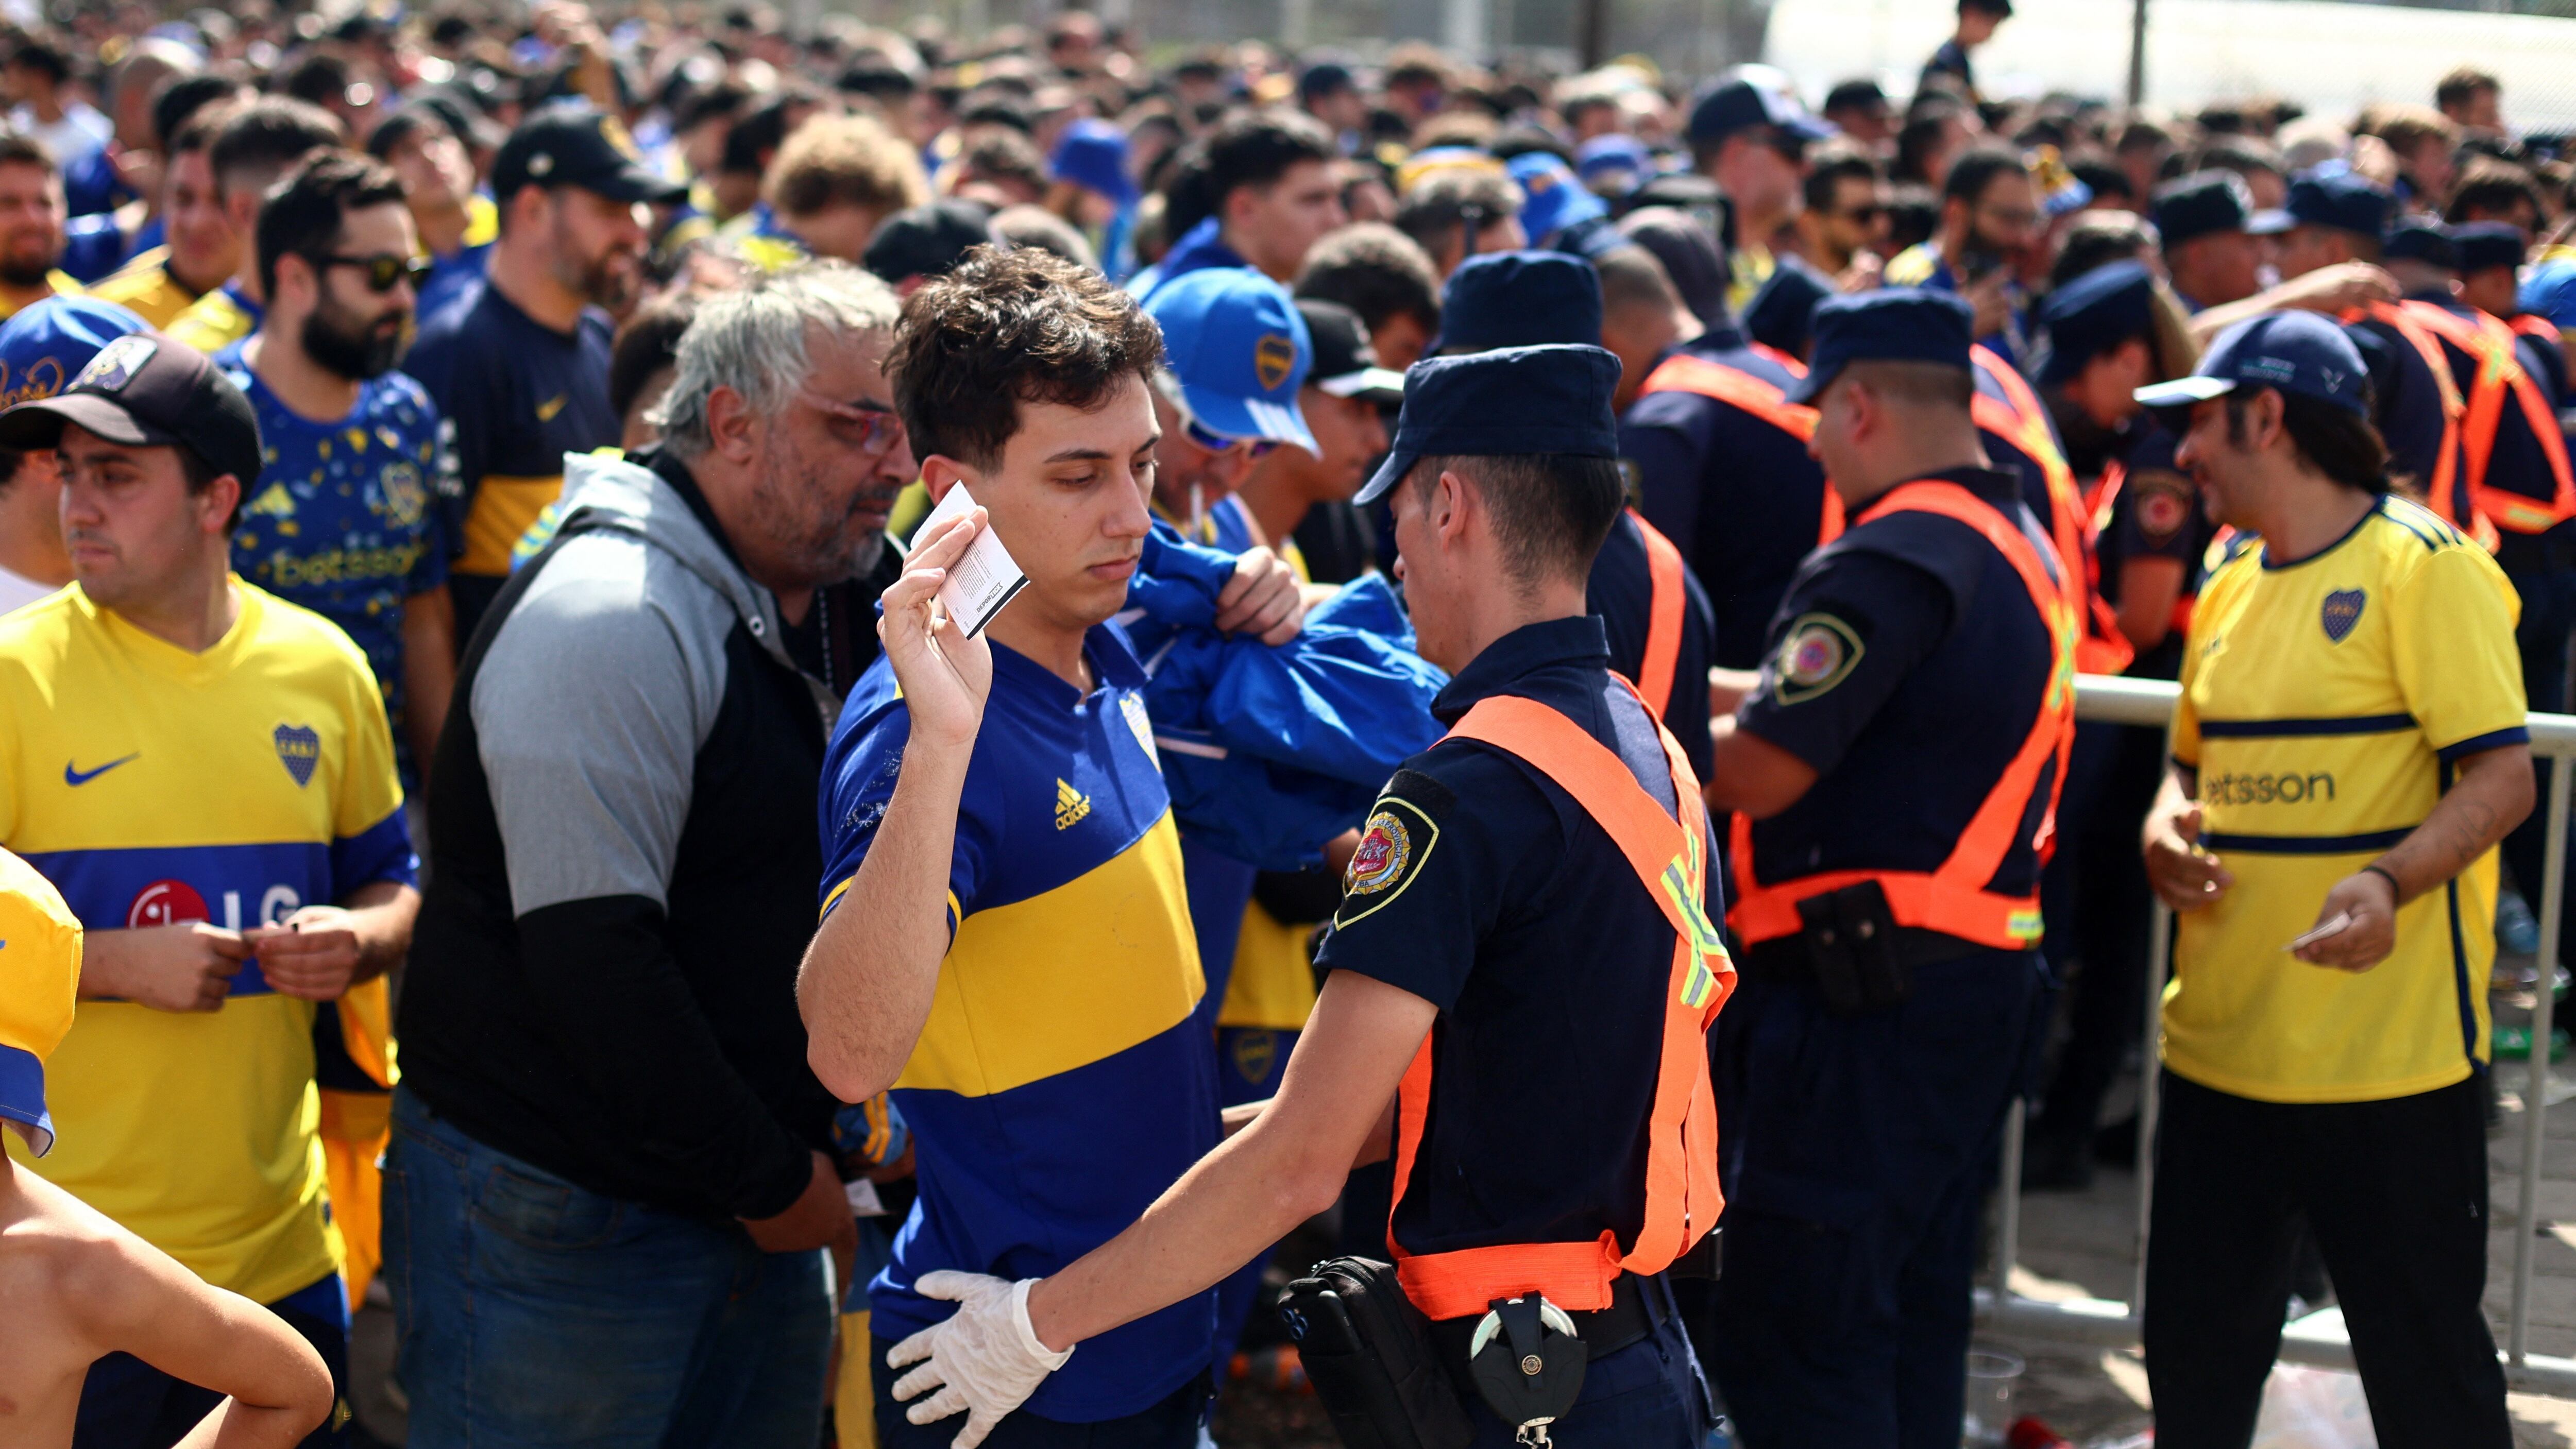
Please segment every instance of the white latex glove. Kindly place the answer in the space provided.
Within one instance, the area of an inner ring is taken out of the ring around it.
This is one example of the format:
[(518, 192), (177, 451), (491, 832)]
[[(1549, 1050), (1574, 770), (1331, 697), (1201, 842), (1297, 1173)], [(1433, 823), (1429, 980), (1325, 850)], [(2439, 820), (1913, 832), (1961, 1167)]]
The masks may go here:
[(1049, 1374), (1067, 1362), (1073, 1350), (1051, 1351), (1036, 1337), (1026, 1304), (1035, 1279), (1012, 1281), (986, 1275), (940, 1270), (924, 1275), (913, 1286), (925, 1297), (955, 1301), (961, 1306), (949, 1319), (905, 1338), (887, 1353), (890, 1368), (921, 1364), (895, 1382), (891, 1393), (899, 1403), (930, 1394), (906, 1409), (908, 1421), (923, 1426), (965, 1411), (968, 1421), (952, 1442), (952, 1449), (975, 1449), (1002, 1419), (1024, 1403)]

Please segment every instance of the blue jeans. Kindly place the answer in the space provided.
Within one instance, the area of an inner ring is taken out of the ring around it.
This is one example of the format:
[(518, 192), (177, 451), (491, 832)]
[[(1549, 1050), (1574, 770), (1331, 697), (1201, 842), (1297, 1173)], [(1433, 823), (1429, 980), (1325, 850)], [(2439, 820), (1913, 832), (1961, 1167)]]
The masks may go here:
[[(177, 1379), (121, 1351), (93, 1362), (84, 1381), (73, 1437), (73, 1449), (164, 1449), (180, 1440), (223, 1400), (216, 1392)], [(346, 1440), (346, 1350), (350, 1318), (343, 1280), (335, 1273), (267, 1307), (312, 1344), (322, 1356), (334, 1382), (335, 1400), (332, 1413), (300, 1443), (299, 1449), (340, 1449)]]
[(412, 1092), (397, 1089), (385, 1172), (384, 1273), (397, 1312), (397, 1376), (409, 1396), (411, 1449), (457, 1446), (725, 1446), (730, 1449), (812, 1449), (820, 1437), (833, 1318), (821, 1252), (762, 1254), (738, 1224), (714, 1223), (593, 1193), (477, 1142), (437, 1117)]

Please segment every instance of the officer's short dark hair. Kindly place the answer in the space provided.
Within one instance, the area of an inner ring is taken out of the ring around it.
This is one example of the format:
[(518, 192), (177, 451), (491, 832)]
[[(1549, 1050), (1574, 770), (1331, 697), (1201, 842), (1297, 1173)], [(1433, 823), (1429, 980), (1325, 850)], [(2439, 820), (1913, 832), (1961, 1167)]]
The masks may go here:
[(218, 194), (225, 197), (241, 190), (264, 191), (295, 163), (316, 149), (342, 145), (346, 131), (334, 115), (312, 104), (280, 95), (257, 99), (230, 114), (209, 149), (209, 161)]
[(265, 292), (275, 295), (279, 260), (290, 254), (315, 259), (336, 251), (347, 213), (377, 206), (403, 203), (404, 191), (397, 174), (380, 162), (345, 151), (325, 150), (304, 161), (263, 203), (256, 222), (255, 242), (259, 276)]
[(921, 287), (905, 304), (884, 366), (916, 456), (942, 455), (982, 468), (995, 465), (1018, 427), (1021, 403), (1094, 406), (1130, 376), (1148, 384), (1163, 358), (1160, 329), (1131, 296), (1097, 272), (1041, 250), (978, 246), (953, 270)]
[(1318, 122), (1298, 112), (1247, 112), (1228, 118), (1208, 138), (1205, 150), (1204, 194), (1210, 211), (1221, 213), (1228, 198), (1239, 188), (1274, 185), (1294, 166), (1308, 161), (1329, 163), (1339, 155), (1334, 142)]
[(1547, 581), (1584, 581), (1624, 502), (1624, 485), (1617, 459), (1559, 454), (1424, 456), (1407, 473), (1404, 486), (1429, 490), (1444, 470), (1472, 480), (1492, 516), (1495, 533), (1514, 583), (1534, 587)]
[(1410, 316), (1429, 334), (1437, 331), (1441, 317), (1440, 282), (1433, 261), (1414, 240), (1386, 223), (1357, 223), (1326, 235), (1309, 250), (1292, 291), (1299, 298), (1336, 302), (1356, 312), (1373, 335), (1395, 316)]
[[(2310, 469), (2334, 481), (2376, 496), (2389, 491), (2389, 453), (2382, 438), (2366, 416), (2335, 404), (2289, 392), (2280, 392), (2283, 425), (2300, 460)], [(2246, 439), (2246, 414), (2254, 397), (2273, 389), (2239, 389), (2225, 396), (2228, 442), (2242, 447)]]
[(1869, 359), (1847, 363), (1843, 374), (1881, 396), (1896, 402), (1929, 407), (1953, 407), (1964, 413), (1970, 409), (1974, 393), (1974, 380), (1971, 370), (1935, 362), (1903, 360)]
[(1875, 185), (1880, 175), (1877, 161), (1856, 147), (1844, 142), (1835, 142), (1811, 151), (1809, 155), (1810, 168), (1804, 184), (1805, 208), (1822, 214), (1830, 211), (1840, 184), (1847, 180), (1857, 180)]
[(1962, 152), (1954, 162), (1943, 185), (1944, 201), (1957, 200), (1973, 207), (1996, 178), (2007, 174), (2025, 171), (2025, 164), (2017, 151), (2002, 146), (1979, 145)]

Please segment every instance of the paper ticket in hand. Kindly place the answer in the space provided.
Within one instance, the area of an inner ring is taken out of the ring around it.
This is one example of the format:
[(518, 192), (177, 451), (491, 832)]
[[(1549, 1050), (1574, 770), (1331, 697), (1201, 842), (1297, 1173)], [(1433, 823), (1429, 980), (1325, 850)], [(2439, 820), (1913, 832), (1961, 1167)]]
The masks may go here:
[[(989, 525), (978, 533), (961, 558), (950, 566), (938, 596), (948, 617), (960, 623), (969, 637), (980, 633), (1028, 581), (1026, 577)], [(913, 537), (922, 539), (947, 520), (964, 514), (976, 506), (963, 482), (953, 486)]]

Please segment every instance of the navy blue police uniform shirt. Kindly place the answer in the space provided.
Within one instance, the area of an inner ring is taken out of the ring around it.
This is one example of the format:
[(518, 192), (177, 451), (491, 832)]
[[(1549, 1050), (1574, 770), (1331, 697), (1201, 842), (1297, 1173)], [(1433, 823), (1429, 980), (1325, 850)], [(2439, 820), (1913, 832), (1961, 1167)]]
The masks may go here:
[[(1587, 581), (1586, 609), (1604, 622), (1612, 669), (1643, 686), (1642, 669), (1653, 612), (1653, 582), (1643, 534), (1635, 520), (1622, 510), (1600, 550)], [(1711, 767), (1707, 679), (1711, 663), (1713, 620), (1710, 601), (1687, 561), (1682, 572), (1684, 595), (1682, 626), (1663, 723), (1681, 743), (1696, 775), (1704, 781)]]
[(2419, 493), (2429, 489), (2440, 461), (2445, 430), (2444, 400), (2439, 381), (2420, 352), (2389, 323), (2365, 316), (2344, 323), (2346, 332), (2361, 353), (2372, 377), (2373, 419), (2389, 449), (2389, 475), (2408, 482)]
[(476, 285), (436, 316), (425, 320), (403, 369), (421, 382), (453, 428), (458, 495), (452, 502), (448, 536), (453, 552), (451, 575), (461, 649), (509, 571), (514, 546), (561, 491), (564, 455), (617, 445), (623, 430), (608, 398), (612, 327), (604, 313), (586, 308), (574, 332), (560, 332), (537, 322), (489, 283)]
[[(2180, 440), (2168, 429), (2151, 424), (2141, 429), (2120, 458), (2126, 475), (2096, 541), (2102, 597), (2116, 608), (2121, 598), (2123, 564), (2134, 558), (2169, 558), (2183, 565), (2181, 601), (2193, 601), (2207, 573), (2207, 555), (2218, 530), (2203, 510), (2195, 487), (2179, 469), (2174, 455)], [(2125, 673), (2131, 678), (2177, 679), (2187, 624), (2185, 615), (2178, 611), (2166, 636), (2155, 648), (2140, 652)]]
[[(1696, 394), (1671, 390), (1642, 395), (1620, 420), (1620, 451), (1638, 470), (1640, 512), (1681, 549), (1686, 563), (1705, 588), (1712, 619), (1711, 664), (1745, 670), (1759, 664), (1770, 620), (1801, 560), (1815, 548), (1824, 508), (1824, 477), (1802, 439), (1741, 408)], [(1732, 324), (1712, 328), (1682, 350), (1783, 387), (1794, 381), (1790, 369), (1750, 348)]]
[[(1375, 806), (1317, 965), (1383, 980), (1437, 1006), (1431, 1107), (1395, 1226), (1407, 1252), (1418, 1254), (1500, 1244), (1592, 1240), (1607, 1228), (1629, 1244), (1644, 1223), (1647, 1136), (1674, 944), (1673, 930), (1620, 851), (1577, 802), (1533, 767), (1480, 743), (1446, 740), (1405, 762)], [(1435, 698), (1433, 714), (1451, 725), (1487, 696), (1515, 695), (1554, 707), (1612, 750), (1669, 814), (1677, 811), (1668, 760), (1646, 711), (1610, 672), (1602, 623), (1588, 616), (1526, 625), (1490, 645)], [(1713, 919), (1723, 910), (1713, 867), (1706, 902)], [(1628, 1137), (1603, 1131), (1603, 1123), (1635, 1123)]]
[[(1760, 682), (1738, 712), (1738, 727), (1793, 754), (1818, 772), (1817, 782), (1790, 808), (1752, 826), (1756, 882), (1765, 885), (1840, 870), (1931, 871), (1944, 862), (2031, 729), (2055, 668), (2054, 645), (2013, 565), (1974, 529), (1945, 515), (1884, 510), (1885, 494), (1857, 514), (1846, 532), (1803, 564), (1781, 607)], [(2047, 539), (2021, 499), (2018, 478), (1989, 469), (1963, 468), (1935, 474), (1998, 506), (2055, 566)], [(2013, 896), (2035, 891), (2041, 865), (2030, 842), (2050, 799), (2045, 773), (2028, 815), (1986, 889)]]

